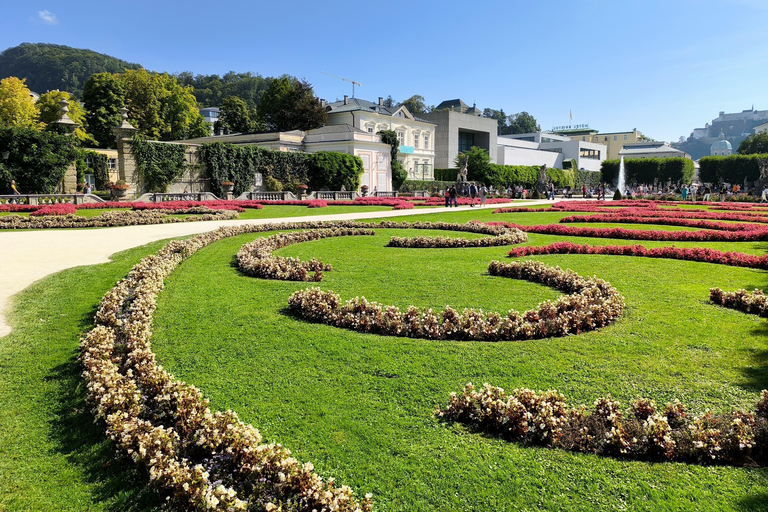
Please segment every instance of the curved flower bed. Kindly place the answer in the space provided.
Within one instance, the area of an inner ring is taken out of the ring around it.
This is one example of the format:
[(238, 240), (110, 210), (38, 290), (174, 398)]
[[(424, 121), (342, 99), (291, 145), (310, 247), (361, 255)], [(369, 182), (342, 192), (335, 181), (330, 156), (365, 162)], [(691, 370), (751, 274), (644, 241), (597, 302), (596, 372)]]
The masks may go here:
[(311, 464), (301, 464), (290, 456), (290, 452), (279, 444), (263, 444), (257, 429), (242, 423), (233, 411), (211, 413), (199, 390), (175, 379), (157, 364), (150, 345), (152, 316), (156, 307), (156, 296), (163, 287), (164, 280), (179, 263), (210, 243), (230, 236), (274, 230), (328, 227), (330, 223), (297, 223), (227, 227), (186, 240), (169, 242), (158, 253), (144, 259), (101, 300), (95, 319), (96, 326), (81, 341), (80, 357), (89, 401), (97, 418), (106, 424), (107, 434), (121, 451), (147, 470), (152, 483), (167, 495), (173, 505), (183, 510), (310, 510), (371, 511), (370, 496), (357, 500), (349, 487), (326, 482), (316, 475)]
[(751, 293), (743, 289), (738, 290), (734, 292), (726, 292), (717, 287), (710, 289), (710, 300), (716, 304), (748, 313), (758, 315), (764, 317), (768, 317), (768, 300), (762, 290), (756, 289)]
[(526, 242), (528, 238), (524, 232), (518, 229), (501, 228), (496, 230), (495, 236), (489, 237), (472, 239), (441, 237), (392, 237), (387, 245), (389, 247), (414, 248), (458, 248), (481, 247), (488, 247), (510, 245)]
[(606, 218), (610, 219), (616, 217), (626, 217), (630, 218), (637, 217), (660, 217), (676, 219), (723, 220), (731, 221), (748, 222), (768, 223), (768, 216), (762, 213), (754, 212), (740, 213), (728, 213), (694, 209), (679, 210), (661, 209), (638, 209), (631, 208), (608, 212), (602, 211), (593, 215), (585, 216), (578, 215), (564, 218), (569, 220), (565, 222), (589, 222), (593, 221), (598, 222), (603, 222)]
[(394, 306), (386, 306), (358, 297), (343, 303), (337, 294), (317, 288), (295, 291), (288, 300), (289, 308), (298, 316), (308, 320), (367, 333), (418, 338), (487, 341), (531, 339), (574, 334), (591, 330), (610, 324), (621, 314), (624, 304), (623, 297), (608, 283), (597, 278), (585, 279), (572, 272), (533, 261), (515, 262), (508, 264), (492, 261), (488, 268), (491, 275), (527, 280), (551, 286), (567, 293), (554, 302), (546, 301), (540, 304), (536, 310), (529, 310), (521, 314), (511, 309), (504, 317), (497, 313), (485, 313), (481, 310), (466, 309), (460, 314), (448, 305), (439, 315), (431, 309), (420, 310), (412, 305), (404, 313)]
[[(768, 430), (768, 391), (764, 390), (754, 413), (739, 411), (718, 415), (707, 412), (700, 416), (690, 415), (678, 400), (659, 409), (652, 400), (638, 399), (631, 403), (629, 411), (622, 412), (620, 404), (609, 396), (595, 400), (591, 413), (586, 412), (586, 408), (569, 408), (563, 395), (554, 390), (538, 393), (528, 389), (516, 389), (508, 394), (503, 389), (485, 384), (479, 391), (469, 382), (460, 395), (452, 392), (447, 406), (436, 410), (437, 416), (443, 419), (462, 422), (511, 440), (573, 451), (647, 460), (665, 460), (742, 465), (753, 462), (750, 458), (759, 439), (764, 439)], [(764, 450), (757, 450), (761, 456)]]
[[(136, 211), (106, 211), (95, 217), (84, 217), (73, 214), (34, 216), (25, 217), (14, 215), (0, 217), (0, 229), (38, 229), (61, 228), (109, 227), (202, 221), (217, 220), (232, 220), (238, 217), (238, 213), (230, 210), (211, 210), (201, 207), (187, 209)], [(191, 216), (183, 218), (170, 216), (173, 214), (190, 214)]]
[(74, 215), (76, 212), (76, 208), (74, 205), (67, 203), (58, 203), (56, 204), (45, 205), (30, 213), (30, 216), (36, 216), (55, 215), (59, 216), (64, 215)]
[(363, 235), (374, 235), (375, 231), (368, 229), (336, 228), (296, 232), (281, 233), (265, 238), (258, 238), (253, 242), (243, 245), (236, 255), (238, 268), (244, 273), (251, 276), (268, 279), (299, 281), (311, 281), (318, 282), (322, 280), (323, 271), (332, 271), (332, 266), (315, 259), (305, 262), (300, 261), (296, 258), (285, 258), (272, 255), (273, 251), (289, 245), (331, 237)]
[(630, 256), (684, 260), (768, 270), (768, 255), (758, 256), (742, 253), (704, 248), (681, 248), (671, 247), (647, 248), (639, 244), (628, 245), (595, 246), (587, 244), (575, 244), (568, 242), (557, 242), (544, 246), (529, 246), (511, 249), (507, 255), (514, 258), (535, 255), (562, 254), (592, 254)]
[[(596, 222), (615, 223), (649, 224), (679, 226), (713, 230), (730, 231), (754, 231), (766, 227), (756, 224), (732, 223), (701, 219), (695, 219), (683, 218), (676, 216), (664, 216), (660, 215), (651, 217), (630, 215), (626, 214), (600, 214), (588, 216), (578, 215), (560, 218), (559, 223), (566, 223)], [(757, 221), (759, 222), (768, 221), (767, 217)], [(749, 220), (754, 221), (758, 219), (750, 218)]]
[(694, 231), (633, 230), (622, 228), (598, 228), (562, 226), (558, 224), (540, 225), (520, 225), (503, 222), (493, 222), (492, 225), (502, 225), (517, 228), (527, 232), (555, 235), (640, 240), (665, 241), (761, 241), (768, 240), (768, 226), (748, 231), (726, 232), (710, 231), (706, 230)]

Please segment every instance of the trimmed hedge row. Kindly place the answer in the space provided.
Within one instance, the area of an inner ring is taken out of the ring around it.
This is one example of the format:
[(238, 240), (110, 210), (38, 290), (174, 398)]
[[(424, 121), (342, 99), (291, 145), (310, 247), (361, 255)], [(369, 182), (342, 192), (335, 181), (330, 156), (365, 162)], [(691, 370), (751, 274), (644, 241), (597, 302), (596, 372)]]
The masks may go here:
[[(679, 182), (690, 183), (694, 175), (695, 169), (693, 161), (689, 159), (680, 157), (673, 157), (669, 158), (632, 158), (624, 160), (627, 183), (652, 183), (656, 180), (664, 184), (669, 180), (675, 183)], [(618, 179), (620, 160), (604, 160), (601, 165), (601, 179), (607, 183), (615, 183)]]
[(743, 183), (745, 179), (752, 182), (760, 180), (760, 161), (768, 159), (768, 154), (753, 154), (749, 155), (709, 156), (702, 157), (699, 161), (700, 168), (699, 173), (702, 182), (711, 183), (718, 183), (722, 182), (733, 183)]

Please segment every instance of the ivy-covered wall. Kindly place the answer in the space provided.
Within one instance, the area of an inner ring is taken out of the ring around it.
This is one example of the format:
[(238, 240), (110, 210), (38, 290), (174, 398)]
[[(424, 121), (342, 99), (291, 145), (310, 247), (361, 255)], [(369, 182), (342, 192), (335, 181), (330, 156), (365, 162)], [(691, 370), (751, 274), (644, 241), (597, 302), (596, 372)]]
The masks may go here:
[(355, 190), (359, 187), (364, 165), (359, 157), (341, 153), (329, 152), (305, 153), (276, 151), (253, 146), (242, 146), (215, 142), (201, 145), (198, 149), (198, 158), (203, 170), (203, 175), (210, 180), (211, 191), (217, 195), (222, 195), (221, 182), (228, 181), (234, 183), (234, 195), (239, 195), (251, 189), (254, 182), (256, 173), (261, 173), (265, 183), (277, 181), (281, 189), (295, 191), (298, 184), (307, 184), (312, 191), (324, 188), (332, 190), (340, 190), (343, 185), (348, 190)]
[(163, 143), (144, 140), (136, 136), (131, 142), (131, 148), (136, 164), (136, 168), (143, 185), (149, 192), (165, 192), (170, 184), (182, 176), (186, 167), (185, 155), (187, 146), (182, 144)]
[(0, 148), (9, 153), (7, 161), (0, 158), (0, 193), (7, 193), (11, 180), (15, 180), (19, 191), (25, 194), (34, 193), (47, 194), (54, 193), (62, 181), (69, 166), (78, 156), (74, 137), (49, 131), (38, 131), (29, 128), (12, 128), (0, 128)]

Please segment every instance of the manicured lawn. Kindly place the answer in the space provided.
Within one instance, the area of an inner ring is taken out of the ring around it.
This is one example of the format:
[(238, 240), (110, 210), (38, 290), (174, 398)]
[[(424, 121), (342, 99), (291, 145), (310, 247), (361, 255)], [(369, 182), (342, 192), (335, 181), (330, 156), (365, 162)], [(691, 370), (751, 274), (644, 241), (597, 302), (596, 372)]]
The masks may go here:
[[(154, 348), (162, 364), (181, 379), (199, 386), (217, 410), (231, 408), (260, 429), (266, 440), (284, 443), (300, 460), (313, 462), (319, 472), (362, 493), (373, 492), (377, 510), (765, 510), (768, 506), (768, 471), (762, 469), (634, 462), (517, 445), (434, 419), (432, 410), (467, 383), (560, 390), (574, 406), (610, 393), (624, 403), (641, 395), (660, 403), (678, 398), (694, 412), (753, 408), (761, 389), (768, 388), (766, 320), (710, 305), (707, 290), (715, 285), (727, 290), (768, 286), (764, 271), (680, 261), (586, 255), (537, 256), (540, 260), (608, 280), (627, 298), (623, 317), (613, 326), (583, 335), (533, 341), (492, 343), (431, 341), (367, 335), (296, 320), (286, 312), (289, 293), (310, 284), (260, 280), (241, 275), (233, 265), (233, 255), (252, 235), (219, 241), (183, 263), (166, 282), (155, 316)], [(86, 412), (75, 359), (78, 333), (88, 328), (98, 299), (142, 256), (158, 249), (160, 244), (118, 254), (112, 264), (69, 270), (38, 283), (16, 299), (13, 317), (14, 332), (0, 341), (0, 510), (146, 510), (157, 506), (142, 477), (112, 457), (112, 449)], [(423, 231), (377, 230), (377, 236), (328, 239), (283, 248), (278, 255), (320, 259), (334, 266), (319, 285), (348, 299), (358, 295), (387, 304), (440, 308), (479, 307), (486, 311), (525, 310), (559, 293), (540, 285), (487, 276), (486, 266), (493, 259), (504, 259), (508, 248), (456, 249), (397, 249), (384, 247), (390, 235), (425, 235)], [(492, 215), (491, 208), (417, 216), (413, 220), (503, 220), (525, 224), (546, 224), (573, 213), (527, 213)], [(768, 243), (675, 243), (680, 247), (702, 246), (765, 255)], [(604, 239), (568, 238), (572, 242), (597, 244), (640, 243)], [(529, 234), (530, 244), (546, 245), (563, 237)], [(670, 242), (641, 242), (648, 247), (666, 246)]]

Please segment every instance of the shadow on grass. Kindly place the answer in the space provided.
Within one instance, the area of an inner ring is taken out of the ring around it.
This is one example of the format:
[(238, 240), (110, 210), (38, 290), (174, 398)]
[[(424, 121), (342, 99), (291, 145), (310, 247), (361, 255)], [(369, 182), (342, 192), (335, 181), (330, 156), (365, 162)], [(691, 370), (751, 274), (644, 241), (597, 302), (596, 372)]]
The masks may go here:
[[(752, 360), (752, 365), (741, 368), (745, 378), (740, 384), (743, 388), (759, 393), (762, 389), (768, 389), (768, 348), (764, 349), (750, 351), (750, 356)], [(768, 342), (768, 321), (762, 319), (759, 326), (751, 331), (753, 335)]]
[[(60, 453), (65, 455), (70, 464), (79, 467), (87, 482), (91, 483), (94, 501), (104, 504), (106, 509), (117, 511), (140, 511), (159, 510), (162, 503), (160, 496), (149, 485), (148, 477), (137, 469), (130, 459), (121, 458), (116, 454), (114, 444), (105, 437), (103, 425), (94, 423), (94, 418), (85, 400), (85, 384), (80, 375), (81, 368), (74, 353), (66, 362), (52, 368), (45, 380), (56, 384), (56, 399), (55, 418), (51, 425), (50, 435)], [(91, 313), (89, 321), (94, 317)]]

